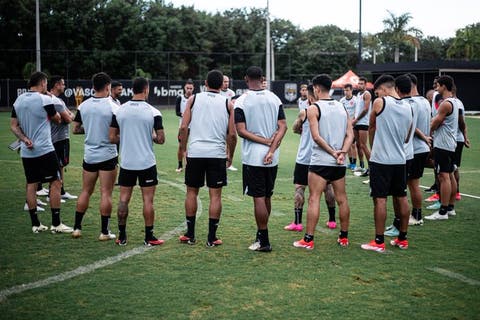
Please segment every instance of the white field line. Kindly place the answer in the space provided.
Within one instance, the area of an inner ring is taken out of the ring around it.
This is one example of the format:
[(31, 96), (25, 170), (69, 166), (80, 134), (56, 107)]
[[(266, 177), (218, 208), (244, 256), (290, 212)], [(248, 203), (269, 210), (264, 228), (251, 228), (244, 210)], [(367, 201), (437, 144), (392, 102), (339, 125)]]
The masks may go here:
[[(462, 196), (463, 198), (463, 196), (472, 198), (476, 199), (480, 199), (480, 197), (478, 196), (468, 194), (462, 193), (459, 194)], [(421, 188), (428, 189), (429, 187), (421, 185), (420, 186)]]
[(480, 285), (480, 281), (473, 279), (467, 277), (463, 275), (446, 269), (435, 267), (431, 268), (427, 268), (427, 269), (435, 272), (445, 276), (468, 284), (474, 286), (478, 286)]
[[(8, 296), (36, 288), (45, 287), (55, 283), (62, 282), (78, 276), (92, 272), (96, 270), (116, 263), (133, 256), (144, 253), (154, 248), (154, 247), (140, 246), (121, 253), (115, 256), (105, 258), (84, 266), (81, 266), (73, 270), (64, 272), (41, 280), (11, 287), (0, 291), (0, 303), (6, 300)], [(173, 229), (162, 234), (159, 238), (166, 241), (169, 240), (185, 228), (184, 223)], [(175, 187), (185, 192), (185, 186), (167, 180), (159, 179), (159, 182)], [(202, 214), (202, 204), (199, 197), (198, 200), (197, 218)]]

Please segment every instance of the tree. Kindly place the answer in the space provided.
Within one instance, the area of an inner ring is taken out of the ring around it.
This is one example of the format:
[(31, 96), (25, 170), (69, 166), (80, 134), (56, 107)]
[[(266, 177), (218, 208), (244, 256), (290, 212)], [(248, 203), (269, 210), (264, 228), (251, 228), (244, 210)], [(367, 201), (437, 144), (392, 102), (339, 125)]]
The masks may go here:
[(412, 17), (410, 13), (406, 13), (396, 16), (391, 12), (387, 10), (389, 17), (383, 20), (384, 27), (384, 31), (380, 34), (383, 41), (386, 45), (393, 46), (394, 50), (394, 62), (397, 63), (399, 62), (400, 54), (400, 46), (406, 43), (412, 45), (417, 51), (420, 47), (420, 43), (419, 38), (422, 34), (420, 30), (413, 27), (407, 27)]
[(456, 35), (447, 51), (448, 58), (455, 58), (460, 59), (471, 60), (480, 59), (480, 23), (468, 25), (464, 28), (457, 30)]

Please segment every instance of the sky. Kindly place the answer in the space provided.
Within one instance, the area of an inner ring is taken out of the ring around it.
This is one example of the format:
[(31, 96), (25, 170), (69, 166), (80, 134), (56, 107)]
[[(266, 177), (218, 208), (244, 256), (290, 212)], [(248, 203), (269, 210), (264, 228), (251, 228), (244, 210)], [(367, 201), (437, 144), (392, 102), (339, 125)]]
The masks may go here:
[[(454, 37), (456, 30), (480, 21), (480, 0), (450, 0), (362, 0), (362, 32), (377, 33), (383, 30), (383, 21), (388, 15), (387, 9), (396, 15), (409, 12), (412, 18), (409, 26), (422, 30), (424, 36), (437, 36), (443, 39)], [(344, 29), (357, 32), (359, 28), (359, 0), (303, 0), (298, 1), (278, 0), (269, 0), (270, 14), (272, 18), (289, 20), (295, 25), (305, 30), (317, 25), (323, 25), (332, 24)], [(182, 5), (192, 6), (196, 9), (212, 13), (221, 12), (234, 8), (250, 7), (261, 8), (266, 8), (267, 0), (175, 0), (166, 0), (165, 3), (172, 3), (176, 8)]]

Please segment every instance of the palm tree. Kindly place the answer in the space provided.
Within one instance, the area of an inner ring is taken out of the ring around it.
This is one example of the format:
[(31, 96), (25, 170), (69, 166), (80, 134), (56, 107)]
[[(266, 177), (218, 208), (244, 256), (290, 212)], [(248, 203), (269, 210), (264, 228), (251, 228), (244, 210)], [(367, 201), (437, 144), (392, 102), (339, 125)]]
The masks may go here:
[(448, 48), (447, 53), (447, 58), (458, 58), (468, 60), (474, 60), (480, 58), (480, 23), (479, 23), (469, 25), (464, 28), (457, 30), (456, 35), (450, 47)]
[(394, 60), (395, 64), (399, 62), (400, 50), (400, 45), (404, 43), (412, 45), (415, 49), (415, 57), (417, 54), (417, 50), (419, 49), (420, 45), (419, 37), (423, 34), (419, 29), (412, 27), (408, 27), (409, 22), (413, 18), (409, 12), (396, 16), (391, 12), (387, 10), (389, 17), (383, 20), (384, 27), (384, 31), (381, 33), (386, 43), (389, 43), (393, 45), (395, 49)]

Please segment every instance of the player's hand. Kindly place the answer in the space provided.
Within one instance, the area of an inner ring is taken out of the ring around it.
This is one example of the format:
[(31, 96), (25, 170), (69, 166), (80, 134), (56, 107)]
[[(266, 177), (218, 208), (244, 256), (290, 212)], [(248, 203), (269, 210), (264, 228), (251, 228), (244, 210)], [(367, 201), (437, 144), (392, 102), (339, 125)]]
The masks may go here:
[(26, 138), (25, 137), (25, 141), (24, 139), (23, 141), (25, 145), (28, 149), (33, 149), (33, 143), (30, 139)]
[(268, 152), (265, 156), (263, 160), (264, 165), (266, 165), (271, 164), (273, 160), (273, 156), (274, 156), (272, 152)]
[(428, 136), (426, 141), (430, 149), (432, 148), (433, 140), (433, 138), (429, 136)]
[(471, 144), (469, 139), (467, 138), (466, 137), (464, 144), (466, 148), (470, 148)]
[(339, 153), (337, 158), (336, 159), (337, 164), (342, 165), (345, 163), (345, 154), (343, 153)]

